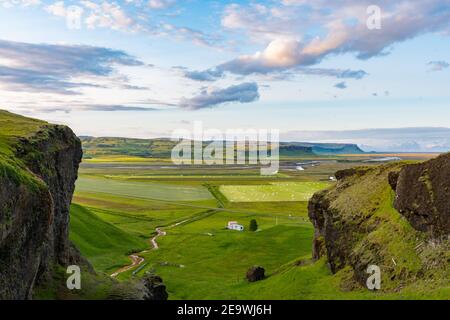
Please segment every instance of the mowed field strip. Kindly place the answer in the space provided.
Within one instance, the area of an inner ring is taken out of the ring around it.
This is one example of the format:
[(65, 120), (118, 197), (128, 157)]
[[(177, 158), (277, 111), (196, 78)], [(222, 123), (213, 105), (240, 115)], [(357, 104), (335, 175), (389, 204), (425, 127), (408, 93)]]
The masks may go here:
[(231, 202), (268, 202), (301, 201), (308, 201), (315, 192), (327, 188), (330, 184), (327, 182), (273, 182), (273, 183), (262, 185), (222, 185), (219, 189), (222, 194)]

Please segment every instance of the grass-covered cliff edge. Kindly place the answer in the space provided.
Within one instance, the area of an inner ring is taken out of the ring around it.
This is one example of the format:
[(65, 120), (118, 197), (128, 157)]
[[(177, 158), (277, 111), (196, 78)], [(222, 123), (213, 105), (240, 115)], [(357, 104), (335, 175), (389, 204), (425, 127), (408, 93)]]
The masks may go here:
[[(448, 300), (450, 296), (450, 249), (449, 245), (450, 211), (450, 153), (422, 163), (401, 162), (371, 167), (363, 167), (337, 172), (338, 181), (336, 185), (315, 194), (309, 203), (309, 215), (315, 229), (312, 257), (308, 255), (285, 265), (266, 279), (241, 289), (243, 298), (276, 299), (357, 299), (441, 299)], [(374, 291), (367, 290), (366, 281), (369, 276), (366, 272), (369, 265), (378, 265), (381, 270), (381, 289)]]
[[(0, 300), (45, 299), (120, 299), (124, 298), (143, 299), (152, 299), (151, 283), (143, 281), (120, 284), (105, 275), (95, 273), (89, 262), (83, 258), (69, 239), (69, 212), (82, 155), (81, 143), (70, 128), (24, 117), (0, 110)], [(82, 290), (71, 291), (66, 288), (66, 267), (75, 264), (82, 268)]]
[(311, 200), (309, 206), (309, 216), (315, 227), (315, 234), (313, 246), (313, 258), (317, 260), (324, 259), (333, 273), (339, 273), (344, 277), (341, 284), (342, 288), (351, 289), (365, 286), (368, 276), (367, 269), (371, 264), (380, 267), (382, 283), (381, 292), (388, 293), (397, 293), (408, 292), (414, 297), (449, 297), (450, 267), (449, 237), (450, 231), (450, 153), (423, 163), (398, 163), (368, 168), (364, 167), (341, 171), (336, 174), (338, 182), (334, 188), (317, 193)]
[(57, 267), (68, 265), (72, 263), (85, 264), (78, 252), (70, 243), (68, 236), (69, 209), (74, 189), (79, 164), (82, 156), (81, 143), (69, 128), (62, 126), (50, 125), (45, 122), (16, 115), (0, 110), (0, 299), (25, 299), (33, 297), (35, 287), (52, 279)]

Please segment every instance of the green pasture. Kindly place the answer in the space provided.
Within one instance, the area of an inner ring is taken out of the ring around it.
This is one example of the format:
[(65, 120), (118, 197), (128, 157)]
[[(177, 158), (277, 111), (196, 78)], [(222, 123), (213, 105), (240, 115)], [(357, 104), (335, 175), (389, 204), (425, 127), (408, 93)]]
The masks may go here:
[(209, 200), (185, 202), (177, 202), (161, 200), (152, 200), (127, 196), (121, 196), (104, 193), (97, 193), (78, 191), (78, 188), (74, 197), (75, 202), (89, 208), (91, 212), (105, 221), (129, 233), (148, 239), (154, 232), (156, 227), (169, 225), (200, 214), (211, 208), (216, 208), (216, 201), (213, 199)]
[(115, 195), (151, 199), (165, 200), (170, 201), (195, 201), (212, 199), (212, 197), (205, 187), (202, 186), (176, 185), (152, 182), (147, 183), (137, 182), (127, 182), (110, 179), (99, 178), (93, 177), (81, 176), (77, 182), (76, 187), (78, 191), (91, 192), (99, 192)]
[[(240, 297), (234, 288), (238, 284), (246, 282), (245, 275), (247, 269), (253, 265), (263, 265), (269, 274), (274, 273), (281, 266), (302, 256), (310, 257), (313, 228), (309, 223), (289, 217), (279, 218), (268, 215), (260, 215), (256, 216), (223, 212), (218, 212), (203, 219), (185, 223), (175, 228), (166, 229), (167, 235), (159, 239), (160, 249), (151, 251), (143, 255), (149, 263), (138, 275), (149, 270), (153, 270), (164, 278), (172, 299), (236, 299)], [(244, 225), (246, 230), (242, 232), (224, 229), (230, 220), (235, 220)], [(248, 225), (254, 217), (257, 221), (260, 229), (256, 232), (248, 232)]]
[(288, 201), (308, 201), (314, 193), (329, 186), (329, 183), (325, 182), (275, 182), (265, 185), (248, 186), (238, 185), (226, 185), (220, 187), (220, 191), (230, 202), (272, 202), (277, 201), (281, 202)]

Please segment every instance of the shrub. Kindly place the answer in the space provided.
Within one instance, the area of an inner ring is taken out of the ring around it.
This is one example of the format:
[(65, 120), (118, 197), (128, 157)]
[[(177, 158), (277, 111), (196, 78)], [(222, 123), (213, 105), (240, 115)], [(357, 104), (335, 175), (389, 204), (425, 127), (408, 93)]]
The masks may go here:
[(255, 219), (253, 219), (250, 221), (249, 230), (253, 232), (256, 231), (257, 231), (258, 227), (257, 222)]

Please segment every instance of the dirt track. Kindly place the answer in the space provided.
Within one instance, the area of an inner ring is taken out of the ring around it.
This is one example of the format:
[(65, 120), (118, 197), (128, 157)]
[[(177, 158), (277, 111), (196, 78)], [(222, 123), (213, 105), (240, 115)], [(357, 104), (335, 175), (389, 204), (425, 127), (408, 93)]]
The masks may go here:
[[(159, 246), (156, 240), (160, 237), (165, 236), (167, 233), (160, 228), (156, 228), (157, 233), (154, 237), (150, 239), (151, 249), (130, 255), (129, 257), (132, 262), (130, 265), (122, 267), (112, 274), (111, 273), (111, 277), (115, 278), (116, 277), (120, 274), (128, 271), (140, 265), (145, 262), (145, 259), (138, 254), (140, 254), (149, 252), (151, 250), (155, 250), (159, 249)], [(175, 227), (188, 221), (190, 220), (185, 220), (183, 221), (170, 226), (169, 228)]]
[(133, 254), (129, 256), (129, 257), (132, 262), (130, 265), (122, 267), (112, 274), (111, 273), (111, 277), (116, 277), (120, 274), (128, 271), (140, 265), (146, 261), (143, 257), (139, 256), (139, 254), (148, 252), (151, 250), (155, 250), (159, 248), (159, 246), (157, 242), (156, 241), (158, 237), (167, 235), (166, 234), (166, 232), (161, 230), (160, 228), (156, 228), (157, 235), (150, 239), (150, 244), (151, 242), (152, 247), (150, 250), (146, 250), (139, 253)]

